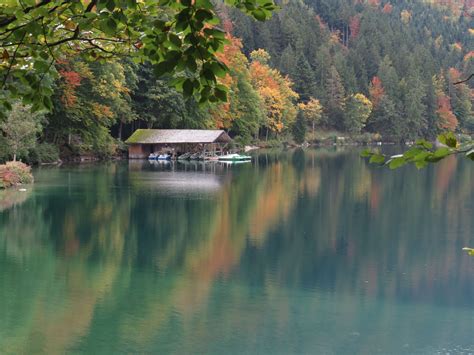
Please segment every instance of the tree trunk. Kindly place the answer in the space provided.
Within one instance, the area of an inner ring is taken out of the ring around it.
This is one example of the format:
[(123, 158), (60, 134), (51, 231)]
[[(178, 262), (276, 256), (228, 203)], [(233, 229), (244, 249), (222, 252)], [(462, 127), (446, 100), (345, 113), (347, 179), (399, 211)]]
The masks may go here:
[(13, 156), (13, 161), (16, 162), (16, 159), (17, 155), (15, 152)]
[(315, 126), (315, 122), (313, 120), (312, 124), (312, 128), (313, 138), (314, 139)]
[(123, 122), (121, 121), (120, 120), (118, 135), (119, 140), (122, 141), (122, 134)]
[(269, 130), (267, 126), (266, 131), (266, 136), (265, 140), (268, 141)]

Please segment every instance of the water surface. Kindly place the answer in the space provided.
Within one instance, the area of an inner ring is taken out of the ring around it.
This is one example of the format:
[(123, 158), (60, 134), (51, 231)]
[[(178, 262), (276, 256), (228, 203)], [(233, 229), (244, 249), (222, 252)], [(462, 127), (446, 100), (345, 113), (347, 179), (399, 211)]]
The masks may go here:
[(474, 246), (474, 164), (462, 159), (450, 159), (421, 171), (408, 167), (395, 172), (370, 166), (353, 151), (321, 150), (299, 150), (287, 152), (260, 152), (252, 164), (224, 165), (213, 163), (168, 163), (127, 162), (40, 169), (35, 171), (36, 184), (26, 193), (12, 192), (0, 196), (0, 353), (110, 353), (127, 352), (228, 354), (233, 353), (306, 353), (333, 354), (474, 352), (474, 259), (460, 252), (463, 246)]

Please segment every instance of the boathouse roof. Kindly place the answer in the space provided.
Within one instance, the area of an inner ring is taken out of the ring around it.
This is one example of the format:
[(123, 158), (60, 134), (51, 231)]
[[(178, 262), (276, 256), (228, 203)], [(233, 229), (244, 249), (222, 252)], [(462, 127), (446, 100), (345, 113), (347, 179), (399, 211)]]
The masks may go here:
[(127, 144), (171, 144), (194, 143), (227, 143), (233, 141), (224, 130), (211, 130), (189, 129), (137, 129), (126, 141)]

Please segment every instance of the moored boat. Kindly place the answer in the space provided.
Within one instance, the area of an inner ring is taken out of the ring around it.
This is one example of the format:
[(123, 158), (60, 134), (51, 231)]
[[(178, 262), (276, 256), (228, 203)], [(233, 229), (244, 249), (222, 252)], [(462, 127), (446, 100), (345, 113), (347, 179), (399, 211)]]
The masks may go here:
[(151, 153), (148, 157), (149, 160), (171, 160), (171, 155), (167, 154), (161, 154)]
[(236, 154), (226, 154), (228, 155), (219, 156), (218, 159), (220, 161), (249, 161), (253, 158), (251, 156)]

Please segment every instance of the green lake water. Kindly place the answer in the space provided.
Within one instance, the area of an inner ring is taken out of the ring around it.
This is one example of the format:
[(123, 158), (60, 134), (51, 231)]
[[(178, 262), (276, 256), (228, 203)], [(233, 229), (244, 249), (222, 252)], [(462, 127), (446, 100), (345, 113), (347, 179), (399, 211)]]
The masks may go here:
[(474, 164), (464, 159), (449, 159), (420, 171), (410, 167), (394, 171), (370, 166), (353, 151), (345, 149), (255, 153), (253, 163), (233, 165), (213, 163), (150, 163), (138, 161), (35, 169), (36, 183), (25, 192), (12, 191), (0, 192), (0, 354), (122, 353), (229, 354), (399, 354), (474, 353), (474, 259), (461, 251), (464, 246), (474, 247)]

